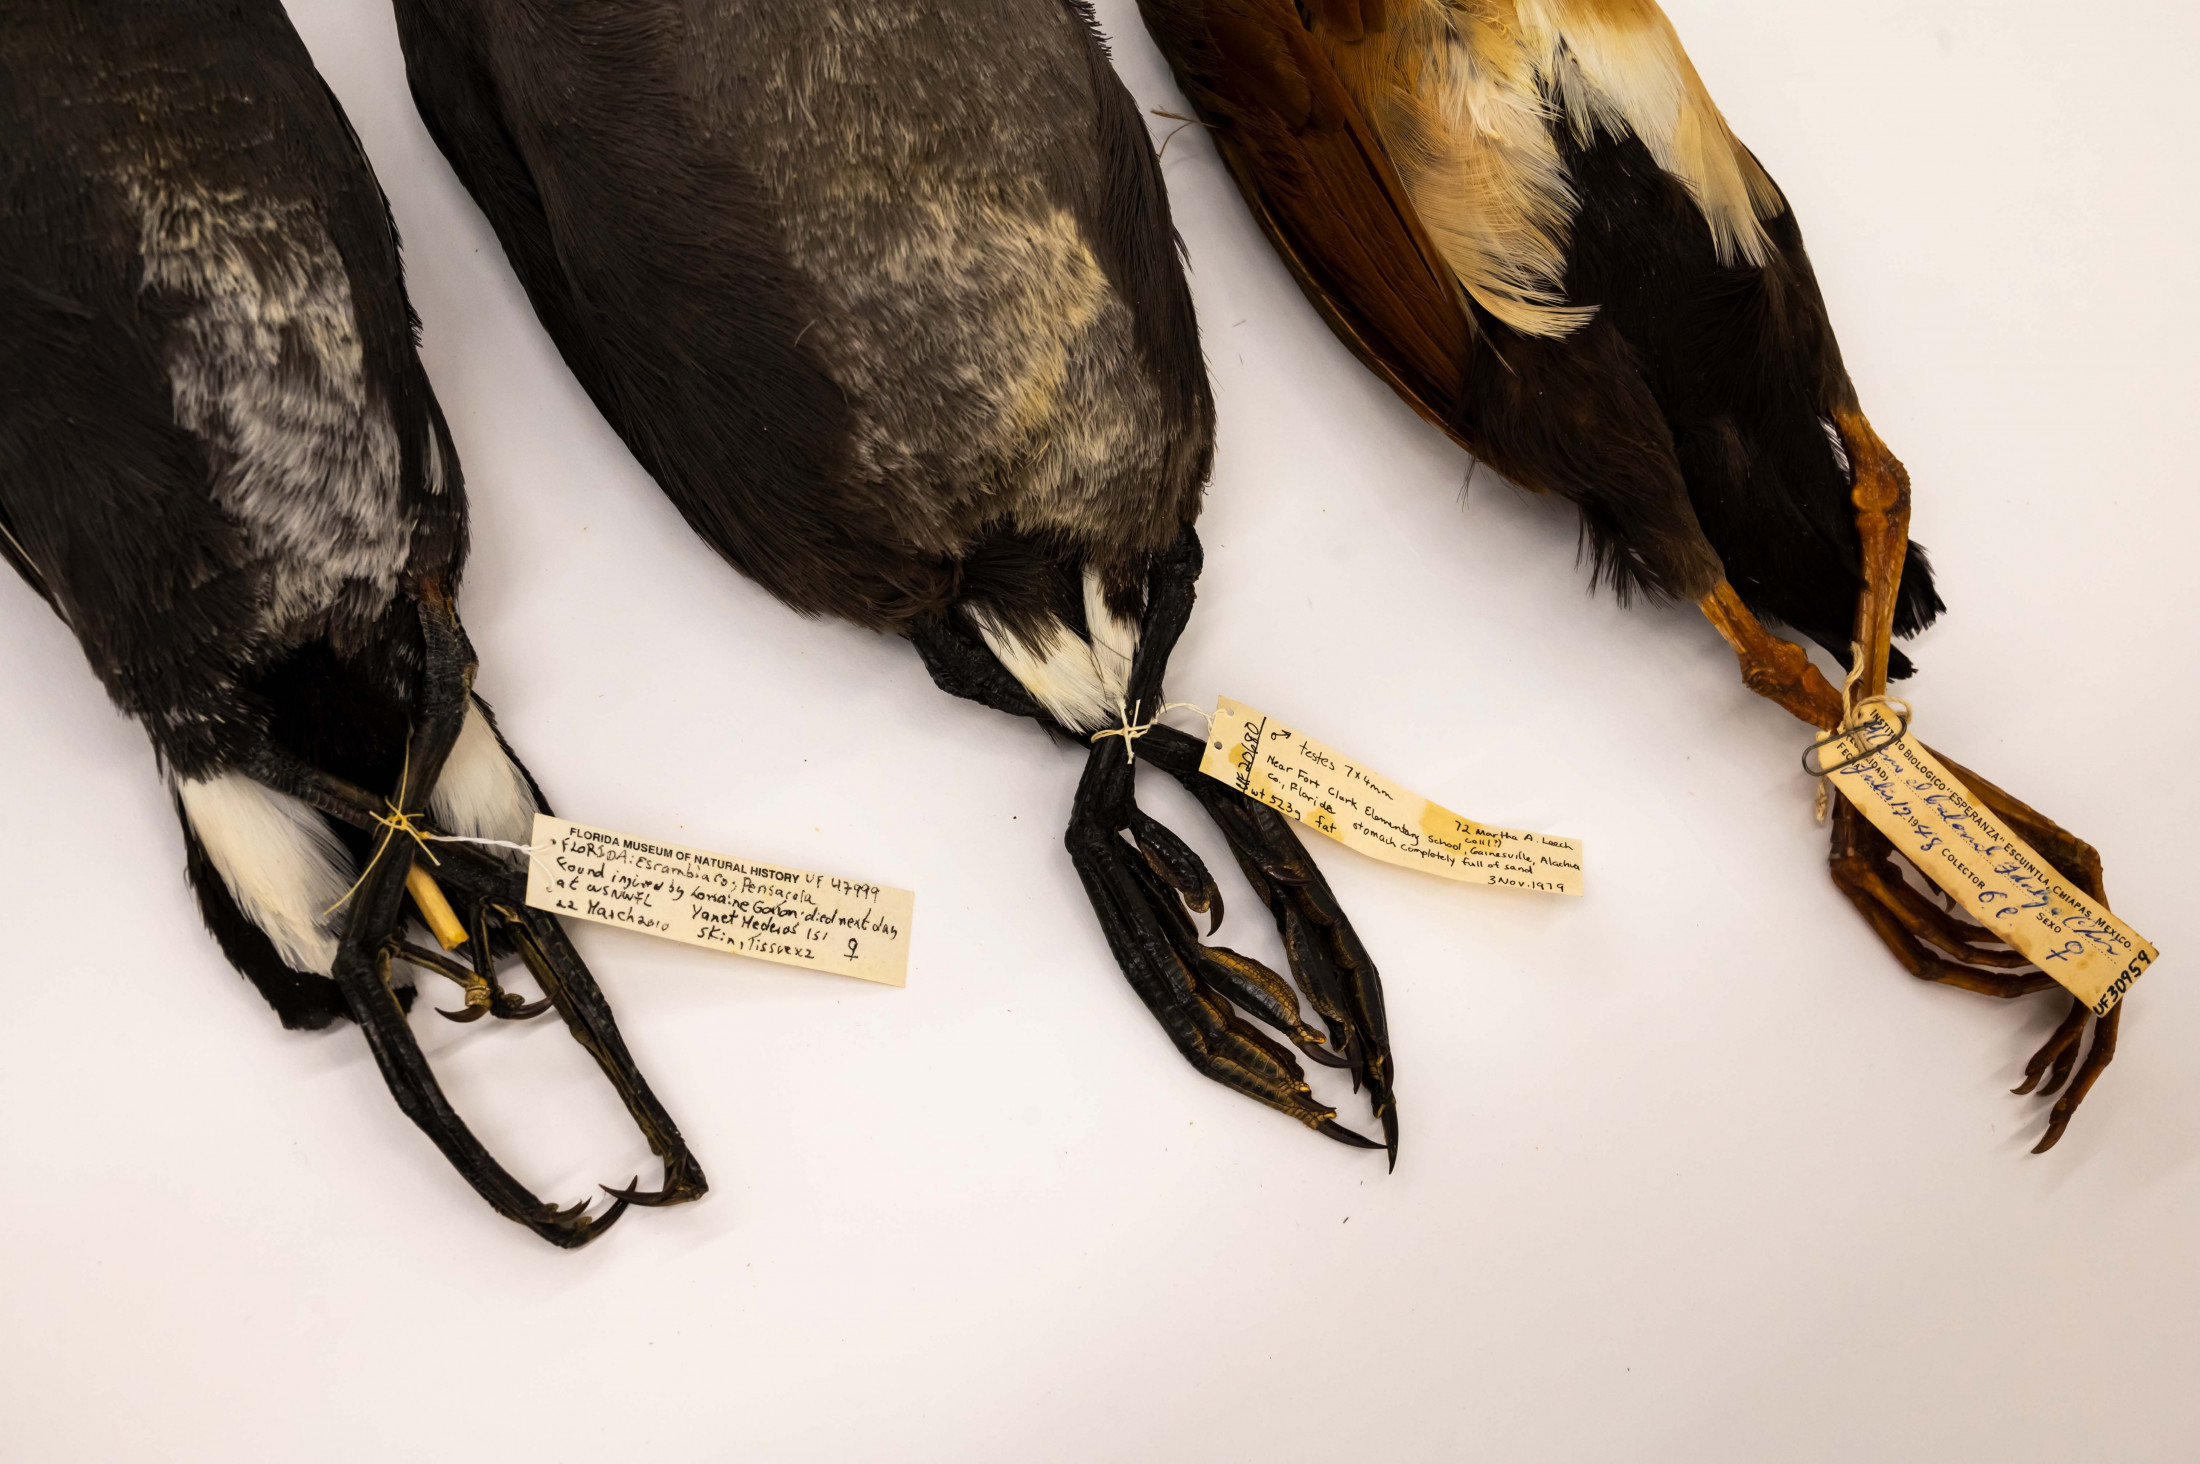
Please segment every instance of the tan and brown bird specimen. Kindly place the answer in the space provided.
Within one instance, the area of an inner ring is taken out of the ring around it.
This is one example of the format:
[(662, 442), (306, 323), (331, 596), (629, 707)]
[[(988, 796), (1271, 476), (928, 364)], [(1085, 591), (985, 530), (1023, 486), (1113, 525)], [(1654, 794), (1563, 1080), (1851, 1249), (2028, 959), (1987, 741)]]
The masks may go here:
[[(1349, 347), (1431, 423), (1527, 489), (1558, 494), (1579, 507), (1596, 577), (1620, 593), (1692, 600), (1733, 647), (1748, 686), (1820, 730), (1840, 726), (1848, 702), (1776, 624), (1821, 644), (1852, 671), (1850, 697), (1874, 698), (1911, 668), (1892, 640), (1928, 625), (1941, 608), (1922, 549), (1908, 541), (1909, 478), (1862, 413), (1786, 197), (1721, 116), (1664, 13), (1646, 0), (1139, 0), (1146, 21), (1260, 223), (1316, 307)], [(1834, 881), (1912, 975), (2004, 999), (2049, 990), (2055, 982), (2025, 957), (1908, 883), (1894, 848), (1843, 802), (1835, 815), (1831, 860)], [(2078, 1003), (2029, 1065), (2021, 1092), (2061, 1093), (2038, 1148), (2051, 1148), (2114, 1053), (2120, 1008), (2100, 1020), (2079, 1063), (2089, 1007)], [(1979, 801), (2104, 904), (2099, 857), (2090, 846), (1976, 774), (1953, 768)]]

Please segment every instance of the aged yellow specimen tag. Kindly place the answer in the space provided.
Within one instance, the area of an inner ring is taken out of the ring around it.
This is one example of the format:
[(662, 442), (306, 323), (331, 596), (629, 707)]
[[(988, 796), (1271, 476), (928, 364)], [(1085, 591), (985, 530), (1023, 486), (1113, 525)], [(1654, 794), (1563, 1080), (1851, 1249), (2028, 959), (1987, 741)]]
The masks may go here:
[(1557, 895), (1583, 895), (1583, 845), (1577, 840), (1491, 827), (1458, 816), (1256, 710), (1219, 697), (1200, 771), (1363, 853), (1397, 865), (1465, 883)]
[(608, 924), (710, 949), (898, 987), (905, 986), (914, 896), (906, 891), (630, 837), (538, 814), (534, 823), (526, 903), (541, 911)]
[(1893, 741), (1903, 730), (1882, 707), (1870, 706), (1845, 738), (1828, 743), (1816, 756), (1826, 765), (1886, 741), (1874, 754), (1828, 775), (1834, 787), (1953, 901), (1957, 908), (2040, 967), (2101, 1016), (2112, 1009), (2159, 953), (2118, 917), (2069, 883), (2050, 863), (2004, 827), (1912, 736)]

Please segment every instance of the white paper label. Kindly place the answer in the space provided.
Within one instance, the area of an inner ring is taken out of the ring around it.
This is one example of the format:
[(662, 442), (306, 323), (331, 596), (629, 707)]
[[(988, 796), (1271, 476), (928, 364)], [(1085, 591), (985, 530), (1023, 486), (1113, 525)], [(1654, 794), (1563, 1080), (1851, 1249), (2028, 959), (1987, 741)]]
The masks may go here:
[(1465, 819), (1254, 709), (1219, 697), (1200, 771), (1370, 857), (1458, 882), (1546, 894), (1583, 895), (1583, 844), (1573, 839), (1493, 827)]
[(534, 824), (526, 901), (533, 909), (624, 928), (713, 950), (899, 987), (905, 986), (914, 895), (907, 891), (646, 840), (537, 814)]
[[(2118, 917), (2076, 888), (2025, 842), (2007, 831), (1915, 737), (1906, 737), (1829, 776), (1831, 784), (1986, 933), (2022, 953), (2101, 1016), (2113, 1008), (2159, 953)], [(1819, 756), (1826, 763), (1893, 738), (1902, 730), (1882, 708), (1873, 706), (1851, 731), (1846, 739), (1829, 743)]]

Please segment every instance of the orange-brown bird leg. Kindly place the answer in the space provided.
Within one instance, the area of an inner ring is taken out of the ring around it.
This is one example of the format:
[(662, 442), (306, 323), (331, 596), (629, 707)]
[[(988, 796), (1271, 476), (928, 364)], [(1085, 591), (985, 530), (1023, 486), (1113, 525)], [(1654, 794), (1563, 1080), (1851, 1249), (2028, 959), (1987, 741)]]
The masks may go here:
[[(1984, 931), (1940, 908), (1903, 880), (1892, 846), (1853, 808), (1839, 800), (1829, 863), (1833, 878), (1905, 967), (1918, 977), (2005, 999), (2047, 990), (2053, 979)], [(1856, 690), (1860, 699), (1884, 695), (1900, 580), (1907, 554), (1910, 493), (1908, 474), (1858, 411), (1836, 414), (1836, 423), (1853, 470), (1852, 495), (1861, 542), (1865, 585), (1859, 600), (1855, 637), (1863, 663)], [(2092, 847), (1997, 786), (1946, 759), (1939, 759), (1978, 801), (2070, 879), (2106, 906), (2099, 855)], [(2053, 1036), (2033, 1057), (2017, 1093), (2054, 1094), (2070, 1075), (2089, 1008), (2072, 998), (2072, 1008)], [(2077, 1108), (2114, 1055), (2119, 1010), (2100, 1022), (2076, 1079), (2055, 1106), (2035, 1154), (2055, 1146)]]
[(1754, 692), (1768, 698), (1808, 724), (1827, 732), (1838, 726), (1843, 713), (1842, 695), (1821, 674), (1801, 647), (1769, 633), (1728, 582), (1723, 580), (1697, 603), (1704, 614), (1735, 651), (1745, 684)]
[(1892, 845), (1845, 799), (1837, 804), (1833, 819), (1832, 875), (1835, 881), (1906, 969), (1918, 978), (2005, 1000), (2053, 988), (2053, 979), (2007, 948), (1980, 949), (1969, 941), (1993, 939), (1982, 927), (1971, 926), (1940, 910), (1906, 883)]

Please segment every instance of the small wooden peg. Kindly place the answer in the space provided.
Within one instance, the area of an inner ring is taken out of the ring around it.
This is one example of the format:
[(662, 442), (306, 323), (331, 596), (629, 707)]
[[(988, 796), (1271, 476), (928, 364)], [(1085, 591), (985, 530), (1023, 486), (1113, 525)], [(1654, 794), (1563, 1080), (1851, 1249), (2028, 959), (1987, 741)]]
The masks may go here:
[(468, 932), (430, 873), (416, 863), (407, 874), (406, 887), (425, 923), (446, 951), (455, 951), (468, 940)]

